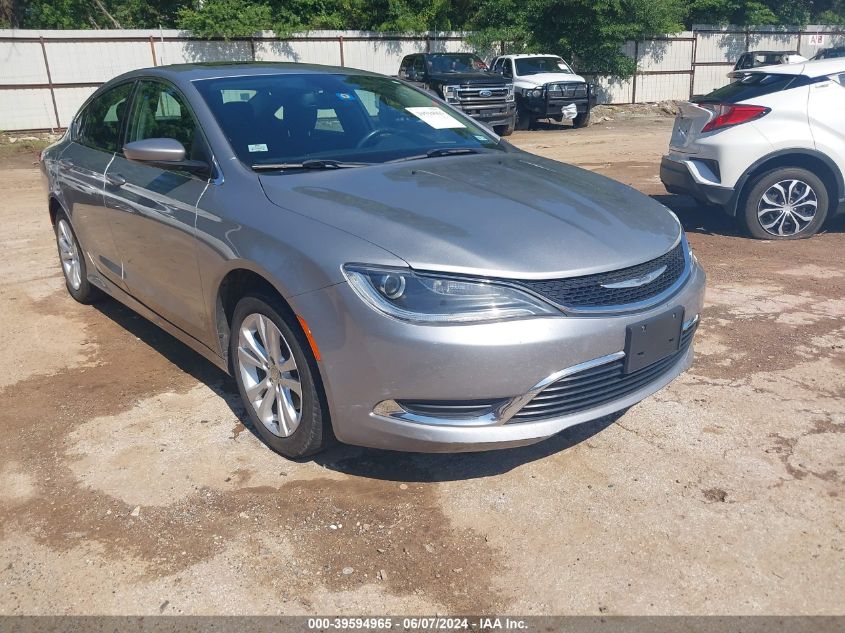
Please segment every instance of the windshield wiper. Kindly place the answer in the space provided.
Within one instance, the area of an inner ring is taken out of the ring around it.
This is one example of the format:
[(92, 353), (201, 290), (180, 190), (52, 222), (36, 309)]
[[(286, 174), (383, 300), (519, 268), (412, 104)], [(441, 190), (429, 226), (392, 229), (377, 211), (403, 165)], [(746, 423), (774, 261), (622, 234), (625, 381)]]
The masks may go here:
[(254, 170), (261, 171), (282, 170), (305, 169), (338, 169), (362, 167), (371, 165), (370, 163), (358, 162), (344, 162), (331, 159), (310, 159), (300, 162), (265, 164), (255, 164), (250, 167)]
[(454, 155), (469, 154), (479, 154), (478, 150), (471, 148), (435, 148), (423, 154), (406, 157), (388, 162), (401, 162)]

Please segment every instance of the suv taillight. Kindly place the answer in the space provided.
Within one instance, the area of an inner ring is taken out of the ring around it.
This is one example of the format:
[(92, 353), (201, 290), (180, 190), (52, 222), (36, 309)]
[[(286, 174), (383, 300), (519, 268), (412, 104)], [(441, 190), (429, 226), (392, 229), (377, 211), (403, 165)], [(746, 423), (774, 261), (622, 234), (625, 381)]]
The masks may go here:
[(700, 107), (710, 110), (714, 113), (714, 117), (702, 128), (702, 132), (708, 132), (744, 123), (761, 117), (770, 112), (770, 108), (752, 105), (710, 103), (701, 103)]

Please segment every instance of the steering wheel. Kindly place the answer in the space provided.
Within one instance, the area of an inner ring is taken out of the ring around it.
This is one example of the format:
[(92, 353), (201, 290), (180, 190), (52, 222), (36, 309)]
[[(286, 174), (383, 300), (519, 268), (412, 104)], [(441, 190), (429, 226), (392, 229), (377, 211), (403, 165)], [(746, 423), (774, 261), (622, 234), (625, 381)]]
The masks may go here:
[(356, 149), (360, 149), (374, 144), (374, 140), (380, 137), (397, 134), (397, 131), (386, 128), (376, 128), (367, 133), (356, 145)]

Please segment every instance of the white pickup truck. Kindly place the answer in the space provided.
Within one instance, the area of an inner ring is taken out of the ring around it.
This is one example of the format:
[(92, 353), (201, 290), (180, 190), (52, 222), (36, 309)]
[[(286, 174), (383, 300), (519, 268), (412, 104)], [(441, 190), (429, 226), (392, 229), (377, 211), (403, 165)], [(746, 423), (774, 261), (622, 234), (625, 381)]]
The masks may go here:
[(584, 78), (576, 74), (560, 56), (544, 54), (513, 54), (495, 57), (491, 63), (491, 70), (513, 80), (517, 110), (516, 129), (525, 130), (531, 128), (537, 119), (550, 118), (555, 120), (572, 119), (574, 127), (587, 127), (590, 121), (590, 112), (596, 101), (596, 95), (592, 85), (586, 82)]

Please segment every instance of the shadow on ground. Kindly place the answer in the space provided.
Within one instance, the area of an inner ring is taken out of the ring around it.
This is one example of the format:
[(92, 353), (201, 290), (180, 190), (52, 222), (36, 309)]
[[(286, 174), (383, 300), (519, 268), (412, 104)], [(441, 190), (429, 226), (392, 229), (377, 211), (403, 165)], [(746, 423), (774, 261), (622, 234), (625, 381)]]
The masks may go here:
[[(718, 206), (703, 204), (688, 196), (672, 194), (659, 194), (650, 196), (658, 202), (671, 209), (679, 218), (686, 232), (713, 235), (721, 235), (735, 237), (745, 237), (736, 219), (728, 215)], [(827, 221), (822, 229), (822, 233), (838, 233), (845, 232), (845, 213)]]
[[(428, 482), (471, 479), (498, 475), (528, 463), (568, 449), (600, 432), (619, 418), (624, 412), (570, 428), (555, 436), (537, 444), (509, 449), (471, 453), (441, 454), (415, 454), (348, 446), (337, 443), (321, 454), (298, 461), (312, 461), (328, 469), (355, 476), (393, 481)], [(261, 440), (242, 407), (234, 380), (197, 353), (146, 319), (114, 300), (107, 299), (95, 304), (99, 312), (155, 350), (176, 367), (209, 387), (222, 398), (234, 415), (257, 439)]]

